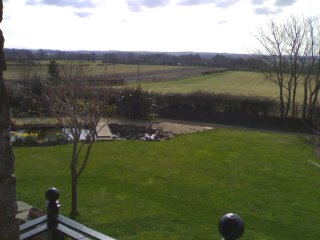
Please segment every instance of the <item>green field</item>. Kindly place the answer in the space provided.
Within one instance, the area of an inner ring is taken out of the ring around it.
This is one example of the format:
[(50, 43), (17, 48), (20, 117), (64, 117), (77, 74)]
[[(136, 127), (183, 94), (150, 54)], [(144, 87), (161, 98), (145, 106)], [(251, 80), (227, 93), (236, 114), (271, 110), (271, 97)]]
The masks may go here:
[[(278, 98), (279, 92), (277, 85), (266, 80), (262, 73), (243, 71), (233, 71), (219, 72), (208, 75), (202, 75), (201, 72), (208, 70), (205, 68), (197, 68), (173, 66), (140, 65), (139, 70), (143, 88), (149, 90), (161, 93), (188, 93), (198, 91), (203, 91), (235, 95), (258, 96)], [(99, 76), (103, 75), (112, 77), (117, 76), (121, 79), (127, 80), (127, 84), (136, 83), (138, 76), (138, 66), (121, 64), (112, 65), (99, 62), (94, 63), (90, 62), (85, 62), (86, 73), (90, 76)], [(8, 64), (8, 70), (3, 74), (7, 80), (20, 80), (17, 64), (12, 62)], [(43, 76), (47, 76), (48, 61), (35, 62), (32, 68), (37, 73)], [(302, 90), (298, 92), (298, 98), (302, 99)], [(78, 64), (78, 60), (74, 63), (68, 61), (67, 64)], [(60, 60), (59, 64), (66, 64)]]
[(196, 91), (205, 91), (219, 93), (226, 93), (234, 95), (256, 95), (270, 97), (278, 97), (278, 90), (277, 86), (265, 80), (262, 74), (254, 72), (236, 71), (229, 71), (227, 72), (222, 72), (209, 75), (203, 75), (196, 77), (181, 80), (177, 81), (170, 81), (154, 83), (149, 83), (143, 84), (143, 87), (150, 90), (163, 93), (188, 93)]
[[(313, 154), (313, 146), (306, 142), (306, 137), (279, 134), (237, 130), (218, 129), (212, 131), (180, 136), (168, 141), (159, 142), (125, 141), (99, 142), (94, 146), (92, 158), (86, 170), (80, 180), (79, 221), (102, 232), (118, 239), (191, 239), (220, 239), (217, 228), (218, 219), (227, 212), (236, 212), (244, 218), (246, 229), (243, 239), (267, 240), (284, 239), (296, 240), (305, 239), (319, 239), (320, 231), (318, 220), (320, 213), (319, 203), (320, 193), (319, 183), (320, 177), (319, 169), (309, 163), (308, 160), (317, 161)], [(67, 214), (70, 209), (69, 157), (71, 150), (70, 145), (47, 147), (23, 147), (15, 148), (16, 157), (17, 193), (18, 199), (43, 209), (45, 205), (44, 193), (48, 187), (55, 186), (61, 190), (62, 213)]]
[[(100, 61), (95, 62), (85, 62), (83, 63), (86, 69), (88, 75), (99, 75), (108, 74), (112, 75), (115, 74), (119, 74), (130, 73), (137, 74), (138, 70), (138, 65), (114, 64), (104, 64)], [(188, 67), (171, 66), (149, 65), (140, 65), (139, 68), (140, 73), (148, 72), (153, 71), (165, 71), (175, 69), (183, 69)], [(7, 67), (7, 71), (4, 72), (4, 77), (8, 80), (20, 80), (19, 70), (18, 66), (16, 62), (8, 62)], [(47, 75), (49, 61), (36, 61), (34, 65), (32, 65), (32, 71), (37, 73), (41, 75)], [(79, 61), (73, 61), (75, 62), (69, 61), (68, 62), (62, 61), (57, 62), (62, 65), (67, 64), (72, 64), (76, 65), (79, 64)]]

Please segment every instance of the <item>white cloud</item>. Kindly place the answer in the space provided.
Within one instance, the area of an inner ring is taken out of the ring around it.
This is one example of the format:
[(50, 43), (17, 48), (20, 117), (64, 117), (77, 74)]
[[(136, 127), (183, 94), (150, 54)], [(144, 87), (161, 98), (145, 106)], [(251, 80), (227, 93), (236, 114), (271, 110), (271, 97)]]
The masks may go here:
[(143, 7), (152, 8), (165, 6), (169, 4), (169, 0), (127, 0), (127, 4), (130, 10), (136, 12), (141, 11)]
[(217, 22), (219, 23), (217, 24), (221, 25), (225, 24), (229, 21), (225, 20), (221, 20)]
[(236, 3), (240, 1), (238, 0), (182, 0), (177, 4), (181, 5), (190, 6), (196, 5), (209, 4), (214, 4), (218, 7), (222, 8), (226, 8), (230, 6), (235, 4)]
[(275, 2), (275, 6), (283, 7), (286, 6), (290, 6), (296, 3), (297, 0), (278, 0)]
[(262, 7), (254, 9), (254, 12), (258, 15), (273, 15), (278, 14), (282, 12), (282, 9), (281, 8), (271, 9), (267, 7)]
[(251, 3), (254, 5), (261, 5), (265, 3), (265, 2), (269, 0), (251, 0)]
[(91, 16), (93, 14), (90, 12), (74, 12), (75, 15), (81, 18), (86, 18)]
[(85, 8), (93, 8), (97, 5), (91, 0), (27, 0), (26, 3), (28, 5), (49, 5), (63, 7)]

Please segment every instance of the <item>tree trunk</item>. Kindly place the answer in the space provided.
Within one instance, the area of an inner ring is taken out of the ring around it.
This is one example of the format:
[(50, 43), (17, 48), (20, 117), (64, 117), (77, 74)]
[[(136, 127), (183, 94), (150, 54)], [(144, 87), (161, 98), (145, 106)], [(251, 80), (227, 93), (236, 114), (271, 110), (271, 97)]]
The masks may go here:
[(71, 180), (71, 185), (72, 203), (70, 216), (74, 219), (78, 214), (78, 193), (77, 189), (78, 185), (78, 180), (76, 171), (72, 169)]
[(283, 90), (283, 86), (281, 85), (279, 85), (279, 89), (280, 105), (280, 115), (283, 119), (284, 115), (284, 109), (285, 111), (284, 106), (285, 106), (284, 103)]
[(288, 92), (287, 101), (285, 105), (285, 118), (288, 118), (290, 109), (291, 107), (291, 90), (292, 89), (288, 88)]
[(70, 167), (71, 167), (71, 209), (70, 215), (73, 219), (77, 216), (78, 212), (78, 196), (77, 187), (78, 183), (77, 170), (77, 162), (78, 158), (77, 153), (77, 143), (75, 142), (73, 146), (72, 158)]
[[(302, 108), (302, 119), (306, 120), (305, 119), (307, 118), (307, 114), (308, 98), (308, 83), (306, 79), (304, 82), (304, 94)], [(309, 98), (309, 102), (310, 104), (310, 99), (311, 95)]]
[(298, 108), (297, 110), (296, 97), (298, 82), (297, 78), (296, 80), (295, 78), (294, 83), (292, 97), (292, 118), (296, 118), (297, 116)]
[(308, 109), (308, 114), (307, 118), (310, 120), (312, 120), (314, 116), (314, 114), (317, 104), (318, 97), (320, 88), (319, 83), (317, 83), (317, 86), (314, 91), (312, 98), (310, 98), (310, 101)]
[[(5, 85), (3, 76), (3, 72), (6, 68), (6, 66), (3, 49), (4, 44), (4, 40), (1, 29), (0, 32), (0, 240), (15, 240), (19, 239), (19, 227), (18, 222), (15, 216), (17, 212), (16, 197), (16, 179), (14, 175), (15, 160), (13, 150), (10, 141), (10, 125), (11, 121), (9, 107), (8, 97), (7, 90)], [(2, 19), (2, 1), (0, 1), (0, 23)]]

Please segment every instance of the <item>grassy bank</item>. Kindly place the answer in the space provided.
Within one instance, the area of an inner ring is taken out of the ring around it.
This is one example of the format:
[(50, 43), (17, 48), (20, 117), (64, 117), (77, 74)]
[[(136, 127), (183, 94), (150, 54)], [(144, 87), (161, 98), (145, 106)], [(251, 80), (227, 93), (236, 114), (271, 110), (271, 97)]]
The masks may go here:
[[(246, 227), (244, 239), (272, 240), (277, 239), (318, 239), (320, 232), (318, 217), (320, 213), (318, 202), (320, 195), (319, 181), (320, 177), (319, 169), (309, 164), (308, 160), (317, 161), (313, 155), (313, 148), (300, 137), (270, 133), (248, 132), (237, 130), (218, 129), (214, 131), (180, 136), (169, 141), (159, 142), (125, 141), (103, 142), (97, 143), (94, 147), (92, 158), (84, 174), (80, 180), (80, 193), (79, 206), (81, 214), (79, 221), (118, 239), (220, 239), (217, 228), (218, 219), (226, 212), (235, 212), (241, 215), (245, 221)], [(15, 148), (17, 162), (16, 166), (18, 199), (44, 209), (45, 202), (44, 193), (48, 187), (55, 186), (61, 190), (62, 213), (68, 214), (70, 203), (69, 157), (72, 146), (65, 146), (21, 148)]]

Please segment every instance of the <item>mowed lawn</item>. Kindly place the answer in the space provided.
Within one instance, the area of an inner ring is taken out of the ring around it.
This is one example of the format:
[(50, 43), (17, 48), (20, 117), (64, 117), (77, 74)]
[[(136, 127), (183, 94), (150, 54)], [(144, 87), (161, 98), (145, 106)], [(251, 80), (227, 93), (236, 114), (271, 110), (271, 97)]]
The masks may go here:
[[(320, 170), (307, 161), (318, 161), (313, 154), (313, 146), (305, 142), (307, 137), (239, 130), (219, 129), (207, 132), (179, 136), (171, 140), (160, 142), (126, 141), (100, 142), (94, 146), (92, 158), (80, 181), (79, 192), (79, 208), (81, 215), (77, 220), (117, 239), (205, 239), (209, 240), (220, 239), (217, 227), (219, 217), (228, 212), (236, 212), (244, 218), (246, 229), (243, 239), (267, 240), (284, 239), (319, 239), (320, 233), (319, 217), (320, 213)], [(68, 214), (70, 207), (69, 159), (71, 150), (71, 145), (47, 147), (15, 147), (16, 160), (17, 192), (18, 199), (40, 208), (45, 208), (44, 192), (51, 186), (59, 188), (61, 193), (62, 213)]]
[(253, 95), (277, 98), (279, 94), (278, 89), (276, 85), (268, 81), (264, 78), (263, 74), (254, 72), (242, 71), (229, 71), (225, 72), (222, 72), (209, 75), (203, 75), (198, 77), (194, 77), (177, 81), (170, 81), (154, 83), (149, 83), (143, 84), (143, 87), (149, 90), (162, 93), (188, 93), (196, 91), (204, 91), (218, 93), (225, 93), (233, 95)]

